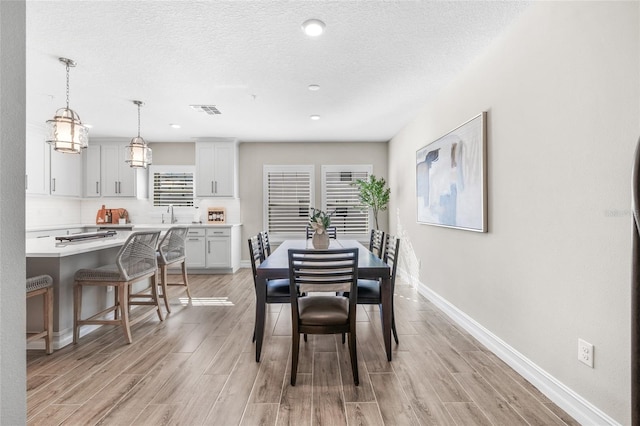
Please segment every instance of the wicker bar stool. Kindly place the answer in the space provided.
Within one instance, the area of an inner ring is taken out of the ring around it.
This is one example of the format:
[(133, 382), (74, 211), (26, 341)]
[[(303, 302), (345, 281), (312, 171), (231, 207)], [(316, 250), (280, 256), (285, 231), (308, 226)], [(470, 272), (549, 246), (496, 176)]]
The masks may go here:
[(53, 329), (53, 280), (51, 276), (47, 275), (41, 275), (27, 278), (26, 283), (26, 299), (40, 295), (43, 295), (43, 307), (44, 331), (32, 333), (27, 333), (27, 341), (44, 338), (45, 342), (46, 353), (50, 355), (53, 351), (52, 345)]
[[(164, 320), (158, 301), (156, 274), (157, 270), (156, 249), (159, 237), (160, 231), (133, 232), (117, 254), (115, 264), (108, 265), (92, 269), (80, 269), (75, 273), (74, 298), (74, 328), (73, 343), (78, 343), (80, 326), (89, 324), (100, 325), (121, 325), (124, 331), (127, 344), (132, 342), (130, 327), (129, 311), (131, 305), (155, 305), (159, 320)], [(116, 287), (114, 305), (103, 310), (85, 319), (81, 319), (82, 301), (82, 289), (86, 286)], [(151, 279), (150, 292), (131, 293), (131, 286), (135, 283), (147, 278)], [(151, 310), (145, 315), (138, 317), (135, 322), (142, 320), (155, 311)], [(113, 319), (106, 319), (105, 315), (114, 311)]]
[[(169, 304), (167, 286), (185, 286), (187, 295), (191, 299), (188, 282), (186, 267), (186, 258), (185, 241), (189, 228), (184, 226), (177, 226), (169, 229), (160, 243), (157, 253), (157, 262), (160, 269), (162, 293), (158, 297), (163, 298), (167, 312), (171, 312)], [(181, 264), (183, 283), (168, 283), (167, 270), (169, 266), (177, 263)]]

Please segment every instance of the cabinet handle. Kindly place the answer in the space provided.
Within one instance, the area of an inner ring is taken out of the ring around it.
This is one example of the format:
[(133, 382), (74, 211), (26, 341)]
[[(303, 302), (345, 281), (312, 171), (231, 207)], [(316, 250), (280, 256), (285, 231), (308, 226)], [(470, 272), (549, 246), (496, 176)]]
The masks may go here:
[(211, 252), (210, 247), (211, 241), (207, 241), (207, 253), (210, 254)]
[(117, 195), (118, 191), (118, 182), (116, 182), (118, 181), (114, 182), (115, 187), (114, 191)]
[(96, 194), (99, 194), (99, 183), (100, 182), (96, 181)]
[(55, 186), (56, 181), (56, 178), (52, 178), (52, 183), (53, 185), (52, 192), (55, 192), (56, 188), (55, 190), (56, 184)]
[(217, 181), (215, 181), (215, 194), (217, 194), (218, 193), (217, 188)]
[(120, 195), (121, 191), (121, 183), (122, 182), (118, 181), (118, 192)]
[(199, 239), (197, 238), (190, 238), (187, 240), (192, 241), (199, 241)]
[(211, 181), (211, 192), (214, 193), (215, 193), (214, 188), (214, 183), (215, 182)]

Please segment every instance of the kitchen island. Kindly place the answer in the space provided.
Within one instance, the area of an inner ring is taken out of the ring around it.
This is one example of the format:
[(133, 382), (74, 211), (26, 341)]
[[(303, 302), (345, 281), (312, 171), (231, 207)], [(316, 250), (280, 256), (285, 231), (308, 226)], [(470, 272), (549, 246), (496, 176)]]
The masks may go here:
[[(74, 275), (77, 270), (84, 268), (92, 268), (113, 263), (119, 250), (131, 232), (157, 229), (163, 233), (172, 226), (189, 226), (189, 236), (187, 240), (187, 266), (189, 274), (234, 273), (240, 266), (240, 224), (213, 225), (209, 224), (128, 224), (124, 226), (115, 225), (108, 228), (116, 231), (115, 236), (58, 245), (54, 235), (75, 235), (61, 228), (53, 229), (28, 229), (28, 234), (40, 236), (26, 239), (26, 252), (27, 276), (46, 274), (52, 276), (54, 283), (54, 329), (53, 348), (58, 349), (72, 342), (73, 320), (73, 293)], [(83, 316), (88, 316), (93, 312), (98, 312), (109, 306), (109, 302), (113, 297), (112, 288), (86, 288), (83, 292)], [(38, 330), (42, 325), (42, 315), (41, 300), (35, 298), (28, 301), (27, 308), (27, 330)], [(99, 326), (84, 326), (81, 330), (81, 335), (87, 334)], [(42, 341), (29, 342), (29, 348), (45, 347)], [(87, 226), (77, 225), (71, 229), (98, 229), (95, 225)], [(143, 289), (147, 283), (141, 282), (134, 285), (134, 290)]]
[[(74, 274), (79, 269), (97, 267), (115, 262), (116, 255), (132, 231), (118, 231), (114, 236), (85, 241), (59, 244), (55, 237), (32, 238), (26, 239), (26, 268), (27, 276), (34, 276), (44, 274), (51, 275), (54, 281), (53, 336), (53, 349), (58, 349), (72, 342), (73, 322), (73, 294)], [(103, 288), (86, 288), (83, 292), (83, 308), (87, 313), (100, 311), (108, 306), (108, 302), (113, 296), (113, 291), (108, 292)], [(35, 298), (27, 301), (27, 330), (39, 330), (42, 324), (42, 317), (41, 300)], [(81, 329), (82, 334), (87, 334), (98, 326), (86, 326)], [(43, 343), (35, 341), (28, 347), (38, 347)]]

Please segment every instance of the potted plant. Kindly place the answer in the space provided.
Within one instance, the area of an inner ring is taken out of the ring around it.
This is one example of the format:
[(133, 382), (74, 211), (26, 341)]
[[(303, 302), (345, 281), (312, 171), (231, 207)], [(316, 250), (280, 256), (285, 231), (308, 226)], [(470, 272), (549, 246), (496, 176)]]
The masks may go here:
[(325, 230), (330, 226), (331, 220), (331, 216), (336, 212), (328, 213), (312, 207), (309, 217), (309, 226), (314, 229), (314, 234), (312, 238), (312, 245), (317, 249), (327, 249), (330, 243), (328, 234)]
[(385, 211), (388, 207), (390, 195), (390, 189), (386, 186), (386, 182), (384, 178), (378, 178), (374, 175), (370, 175), (368, 180), (358, 179), (353, 183), (359, 187), (359, 199), (362, 205), (372, 209), (375, 223), (375, 229), (379, 229), (378, 218), (378, 211)]
[(118, 213), (119, 215), (119, 224), (126, 224), (126, 210), (122, 209), (120, 209)]

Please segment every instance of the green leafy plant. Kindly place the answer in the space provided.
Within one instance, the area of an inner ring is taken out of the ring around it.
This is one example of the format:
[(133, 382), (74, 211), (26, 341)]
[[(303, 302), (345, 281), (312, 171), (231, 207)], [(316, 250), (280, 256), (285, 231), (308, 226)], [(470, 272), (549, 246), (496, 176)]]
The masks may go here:
[(319, 209), (311, 207), (310, 209), (309, 222), (309, 226), (313, 228), (315, 232), (321, 234), (330, 226), (331, 220), (331, 216), (336, 212), (327, 213)]
[(386, 186), (386, 182), (384, 178), (378, 178), (374, 175), (370, 175), (368, 180), (357, 179), (354, 183), (359, 189), (359, 200), (364, 207), (369, 207), (372, 209), (375, 223), (375, 228), (379, 230), (378, 217), (378, 212), (386, 210), (388, 206), (390, 197), (390, 189)]

